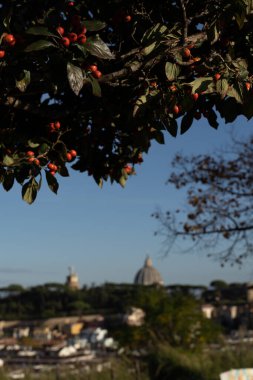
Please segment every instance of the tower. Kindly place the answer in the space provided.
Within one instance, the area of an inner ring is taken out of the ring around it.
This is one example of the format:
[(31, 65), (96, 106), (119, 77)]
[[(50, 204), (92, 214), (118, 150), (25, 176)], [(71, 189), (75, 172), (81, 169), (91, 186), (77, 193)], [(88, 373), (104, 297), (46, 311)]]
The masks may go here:
[(80, 288), (79, 283), (79, 279), (77, 275), (74, 271), (73, 267), (69, 267), (69, 275), (67, 276), (66, 283), (67, 287), (73, 290), (76, 290)]

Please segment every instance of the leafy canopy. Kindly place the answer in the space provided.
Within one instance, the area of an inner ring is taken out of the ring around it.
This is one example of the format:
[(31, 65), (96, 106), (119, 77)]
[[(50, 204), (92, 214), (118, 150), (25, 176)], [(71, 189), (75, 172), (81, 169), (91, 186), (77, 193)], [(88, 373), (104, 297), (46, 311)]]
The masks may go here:
[(123, 187), (129, 175), (134, 174), (134, 165), (143, 161), (142, 154), (148, 152), (152, 139), (163, 144), (166, 130), (173, 136), (187, 131), (195, 120), (205, 116), (212, 127), (218, 128), (217, 113), (227, 122), (231, 122), (239, 115), (245, 115), (249, 119), (253, 114), (253, 97), (252, 84), (253, 62), (252, 57), (253, 39), (252, 6), (250, 0), (211, 0), (207, 1), (191, 0), (163, 0), (156, 3), (150, 0), (135, 1), (127, 0), (78, 0), (74, 1), (54, 0), (8, 0), (0, 2), (0, 113), (1, 117), (0, 140), (0, 180), (6, 192), (11, 189), (15, 181), (22, 185), (22, 198), (29, 203), (33, 202), (41, 185), (43, 172), (51, 190), (56, 193), (58, 189), (57, 175), (68, 176), (68, 162), (76, 170), (90, 174), (101, 187), (104, 181), (118, 182)]

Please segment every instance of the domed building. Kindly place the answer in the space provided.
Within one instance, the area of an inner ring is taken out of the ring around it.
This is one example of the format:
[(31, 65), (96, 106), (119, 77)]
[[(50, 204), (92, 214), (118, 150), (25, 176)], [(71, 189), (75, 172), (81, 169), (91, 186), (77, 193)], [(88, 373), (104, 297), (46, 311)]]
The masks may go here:
[(152, 262), (151, 258), (148, 256), (145, 260), (144, 265), (136, 274), (134, 280), (134, 284), (141, 285), (164, 285), (164, 282), (160, 274), (157, 269), (154, 268)]

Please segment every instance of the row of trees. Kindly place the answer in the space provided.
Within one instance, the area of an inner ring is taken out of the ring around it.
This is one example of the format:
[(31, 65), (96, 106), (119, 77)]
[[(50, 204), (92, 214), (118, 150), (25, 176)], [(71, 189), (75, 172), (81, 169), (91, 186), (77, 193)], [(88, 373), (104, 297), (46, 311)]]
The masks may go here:
[[(87, 313), (102, 313), (106, 319), (106, 323), (116, 338), (122, 344), (132, 347), (143, 347), (149, 343), (151, 347), (159, 341), (165, 341), (177, 346), (194, 346), (214, 340), (218, 337), (219, 329), (202, 315), (200, 304), (194, 297), (178, 290), (169, 296), (165, 288), (150, 287), (130, 285), (122, 285), (108, 284), (98, 287), (85, 288), (75, 291), (70, 290), (63, 285), (54, 284), (34, 287), (28, 290), (24, 290), (17, 293), (17, 290), (11, 290), (16, 294), (7, 296), (0, 301), (0, 315), (2, 319), (33, 319), (72, 315), (81, 315)], [(123, 326), (123, 314), (129, 310), (131, 306), (142, 308), (146, 314), (144, 326), (139, 327), (131, 327)], [(112, 319), (113, 315), (118, 317)], [(122, 314), (120, 319), (119, 314)]]

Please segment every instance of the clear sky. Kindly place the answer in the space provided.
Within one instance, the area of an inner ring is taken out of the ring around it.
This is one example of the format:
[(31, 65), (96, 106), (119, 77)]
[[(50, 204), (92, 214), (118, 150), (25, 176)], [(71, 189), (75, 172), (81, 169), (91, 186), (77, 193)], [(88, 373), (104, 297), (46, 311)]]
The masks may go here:
[(240, 282), (253, 281), (253, 260), (249, 260), (242, 269), (229, 267), (221, 268), (219, 264), (208, 259), (202, 254), (176, 254), (172, 252), (165, 258), (162, 254), (162, 238), (153, 235), (159, 224), (150, 215), (159, 207), (165, 210), (176, 205), (184, 205), (182, 193), (165, 184), (171, 170), (170, 162), (176, 152), (193, 153), (214, 153), (228, 144), (232, 130), (239, 136), (248, 136), (252, 128), (251, 123), (241, 119), (232, 125), (220, 125), (219, 130), (215, 131), (203, 120), (198, 121), (186, 134), (175, 139), (168, 135), (164, 146), (154, 143), (149, 154), (144, 156), (144, 163), (136, 167), (137, 175), (130, 178), (124, 190), (118, 185), (105, 184), (102, 190), (85, 174), (81, 174), (71, 171), (71, 177), (60, 179), (60, 188), (57, 196), (50, 192), (45, 182), (34, 205), (30, 206), (23, 202), (20, 195), (21, 189), (18, 185), (8, 193), (1, 189), (0, 195), (2, 216), (0, 220), (1, 237), (0, 242), (1, 259), (0, 270), (0, 286), (17, 283), (27, 286), (49, 282), (64, 282), (70, 265), (74, 267), (79, 276), (81, 284), (112, 282), (132, 282), (136, 271), (142, 266), (147, 253), (152, 258), (154, 266), (159, 270), (166, 284), (183, 283), (208, 285), (212, 279), (223, 279), (229, 282)]

